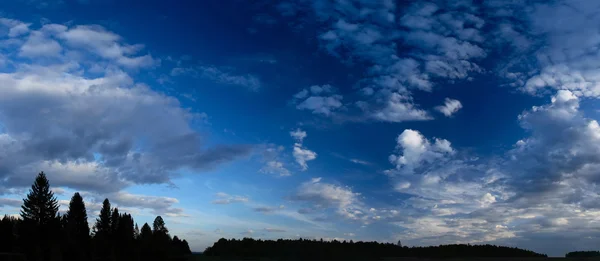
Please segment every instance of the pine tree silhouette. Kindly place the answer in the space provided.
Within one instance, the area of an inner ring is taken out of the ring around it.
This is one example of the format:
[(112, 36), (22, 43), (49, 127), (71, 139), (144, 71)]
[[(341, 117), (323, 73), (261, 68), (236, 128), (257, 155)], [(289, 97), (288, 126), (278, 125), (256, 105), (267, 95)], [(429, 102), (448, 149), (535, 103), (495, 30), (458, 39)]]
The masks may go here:
[(89, 258), (90, 238), (90, 231), (88, 223), (88, 218), (85, 204), (81, 196), (78, 192), (73, 195), (70, 201), (68, 210), (66, 214), (66, 225), (67, 243), (71, 253), (72, 254), (64, 256), (69, 260), (82, 260)]
[(105, 199), (103, 202), (102, 208), (100, 212), (99, 218), (96, 219), (95, 228), (95, 233), (97, 237), (107, 237), (110, 235), (111, 229), (111, 207), (110, 203), (108, 199)]
[(87, 210), (83, 199), (79, 193), (75, 193), (72, 197), (67, 212), (63, 215), (58, 214), (58, 205), (45, 174), (41, 172), (37, 177), (22, 207), (21, 213), (22, 219), (6, 216), (0, 220), (0, 260), (4, 260), (7, 255), (3, 252), (10, 253), (8, 257), (17, 260), (33, 260), (37, 261), (60, 260), (68, 261), (93, 260), (127, 261), (131, 260), (158, 261), (169, 260), (173, 261), (188, 260), (189, 250), (188, 242), (177, 237), (171, 238), (168, 230), (162, 217), (158, 216), (153, 222), (154, 232), (147, 222), (142, 227), (140, 231), (132, 216), (126, 213), (120, 213), (117, 208), (112, 209), (108, 199), (104, 200), (100, 214), (96, 220), (92, 236), (89, 228)]
[(37, 225), (47, 225), (56, 219), (58, 208), (58, 202), (50, 188), (49, 182), (44, 172), (40, 172), (36, 178), (35, 181), (26, 197), (22, 206), (21, 216), (25, 222), (31, 222)]
[(20, 236), (22, 240), (22, 249), (27, 255), (30, 260), (54, 258), (60, 256), (60, 248), (57, 241), (52, 239), (61, 232), (60, 221), (57, 216), (58, 206), (58, 202), (50, 188), (49, 181), (44, 173), (40, 172), (36, 178), (23, 203), (20, 214), (23, 220), (22, 232)]
[(148, 224), (146, 223), (143, 224), (140, 234), (140, 239), (143, 240), (150, 240), (152, 236), (152, 230)]
[(112, 226), (111, 217), (111, 206), (109, 201), (110, 200), (106, 199), (103, 201), (103, 205), (94, 227), (95, 231), (94, 240), (95, 251), (94, 255), (98, 257), (103, 260), (114, 260), (114, 251), (112, 246), (111, 237)]
[(110, 220), (111, 223), (110, 224), (111, 229), (110, 230), (110, 234), (111, 234), (113, 238), (117, 236), (117, 232), (119, 225), (119, 219), (120, 217), (118, 208), (115, 207), (112, 212)]

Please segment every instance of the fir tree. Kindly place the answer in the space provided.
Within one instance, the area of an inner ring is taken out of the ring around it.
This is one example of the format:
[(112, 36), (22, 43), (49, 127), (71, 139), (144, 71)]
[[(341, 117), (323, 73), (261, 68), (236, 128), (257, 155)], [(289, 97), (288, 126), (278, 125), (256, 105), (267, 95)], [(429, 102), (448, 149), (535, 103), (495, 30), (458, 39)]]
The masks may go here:
[(105, 237), (109, 235), (110, 235), (111, 227), (111, 207), (110, 203), (108, 199), (103, 200), (103, 204), (102, 208), (100, 212), (99, 218), (96, 219), (95, 228), (96, 236), (101, 237)]
[(44, 172), (40, 172), (36, 178), (26, 198), (22, 200), (25, 202), (22, 204), (21, 216), (25, 222), (43, 226), (47, 225), (53, 222), (57, 215), (58, 207), (57, 199), (54, 197), (54, 193), (50, 189), (50, 184)]
[(151, 227), (146, 223), (145, 222), (141, 229), (140, 234), (140, 239), (143, 240), (149, 240), (152, 236), (152, 232), (153, 234)]
[(69, 236), (77, 240), (89, 240), (90, 234), (88, 222), (88, 218), (86, 208), (82, 198), (78, 192), (73, 195), (70, 201), (68, 210), (66, 214), (67, 220), (67, 228)]
[(110, 222), (111, 229), (110, 233), (116, 237), (117, 235), (117, 231), (119, 228), (119, 220), (120, 216), (118, 208), (115, 207), (112, 212), (111, 219), (111, 224)]
[(66, 230), (70, 250), (68, 255), (66, 255), (67, 259), (72, 260), (81, 260), (86, 259), (89, 255), (90, 233), (86, 208), (81, 196), (78, 192), (73, 195), (70, 201), (68, 210), (66, 214)]

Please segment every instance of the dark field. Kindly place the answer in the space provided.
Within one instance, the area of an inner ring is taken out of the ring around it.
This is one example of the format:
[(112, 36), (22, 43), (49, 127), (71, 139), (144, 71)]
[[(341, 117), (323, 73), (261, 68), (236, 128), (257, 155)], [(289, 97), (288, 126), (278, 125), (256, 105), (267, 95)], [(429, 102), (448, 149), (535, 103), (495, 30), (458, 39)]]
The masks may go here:
[[(600, 258), (595, 257), (593, 258), (575, 258), (553, 257), (546, 258), (462, 258), (440, 259), (418, 258), (384, 258), (378, 260), (385, 261), (596, 261), (600, 261)], [(200, 254), (195, 254), (190, 257), (188, 261), (248, 261), (252, 260), (269, 261), (276, 261), (279, 259), (271, 259), (267, 258), (253, 259), (249, 258), (241, 259), (232, 259), (213, 257), (204, 256)], [(366, 259), (363, 261), (369, 261), (376, 260), (378, 259)], [(308, 261), (314, 261), (312, 260), (305, 260)]]

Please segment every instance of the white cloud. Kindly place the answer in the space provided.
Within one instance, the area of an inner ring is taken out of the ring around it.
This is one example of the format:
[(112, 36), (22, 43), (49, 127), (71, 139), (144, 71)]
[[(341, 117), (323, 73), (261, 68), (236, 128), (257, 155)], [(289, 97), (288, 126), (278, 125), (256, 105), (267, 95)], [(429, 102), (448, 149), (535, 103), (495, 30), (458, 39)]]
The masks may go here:
[(267, 174), (274, 174), (280, 176), (290, 176), (291, 172), (286, 168), (285, 168), (283, 163), (278, 161), (268, 161), (259, 171), (259, 172)]
[(61, 55), (62, 49), (61, 45), (56, 41), (49, 38), (39, 31), (36, 31), (31, 33), (24, 45), (21, 46), (19, 55), (26, 57), (57, 57)]
[(325, 116), (329, 116), (336, 111), (343, 107), (342, 100), (343, 99), (342, 95), (336, 94), (335, 90), (332, 86), (328, 85), (324, 85), (320, 86), (314, 85), (306, 89), (304, 89), (298, 93), (294, 95), (295, 102), (299, 103), (295, 107), (300, 110), (307, 110), (311, 111), (315, 114), (320, 114)]
[(451, 116), (463, 107), (460, 101), (455, 99), (447, 98), (446, 97), (444, 105), (439, 106), (435, 107), (435, 109), (442, 113), (447, 117)]
[(397, 138), (397, 151), (401, 153), (401, 155), (392, 154), (389, 157), (390, 162), (395, 165), (397, 170), (401, 170), (406, 173), (411, 173), (425, 163), (431, 163), (435, 161), (443, 160), (446, 156), (454, 154), (454, 150), (451, 146), (450, 142), (444, 139), (437, 139), (432, 143), (419, 132), (411, 129), (405, 129)]
[(393, 93), (388, 98), (386, 103), (382, 109), (377, 111), (373, 112), (372, 117), (378, 120), (382, 121), (397, 122), (412, 121), (416, 121), (431, 120), (432, 118), (426, 111), (416, 108), (408, 96), (401, 95), (397, 93)]
[(313, 209), (324, 209), (333, 208), (337, 214), (345, 218), (356, 220), (362, 219), (367, 211), (364, 210), (363, 204), (359, 199), (360, 194), (354, 192), (349, 188), (327, 183), (321, 181), (321, 178), (314, 178), (309, 181), (302, 183), (298, 188), (293, 197), (294, 200), (308, 202)]
[(24, 23), (20, 21), (12, 19), (2, 18), (0, 18), (0, 25), (2, 25), (8, 28), (8, 32), (7, 36), (12, 38), (27, 34), (29, 31), (29, 27), (32, 24), (28, 23)]
[(123, 44), (120, 36), (112, 32), (108, 31), (103, 27), (95, 25), (90, 26), (86, 25), (82, 25), (60, 32), (58, 37), (65, 40), (68, 45), (81, 48), (86, 49), (95, 54), (106, 59), (112, 60), (118, 64), (128, 68), (135, 68), (150, 67), (159, 62), (150, 55), (135, 56), (144, 46), (139, 44), (133, 45)]
[(307, 162), (316, 159), (317, 153), (306, 148), (302, 145), (303, 139), (307, 137), (307, 133), (298, 128), (296, 131), (291, 131), (290, 136), (296, 140), (293, 146), (292, 154), (295, 160), (300, 166), (302, 171), (306, 171), (308, 168)]
[[(394, 122), (425, 120), (432, 118), (412, 102), (412, 91), (432, 91), (435, 83), (455, 80), (468, 79), (470, 75), (483, 72), (477, 63), (488, 55), (484, 47), (486, 36), (482, 29), (485, 23), (476, 8), (467, 8), (458, 4), (437, 4), (425, 2), (417, 2), (399, 7), (391, 1), (346, 1), (324, 4), (306, 4), (296, 3), (296, 7), (314, 11), (316, 18), (324, 28), (319, 34), (321, 45), (332, 55), (345, 62), (353, 63), (356, 61), (372, 65), (363, 73), (366, 77), (359, 82), (363, 93), (369, 99), (359, 102), (367, 117), (359, 117), (360, 120), (371, 119)], [(325, 99), (313, 99), (313, 104), (326, 104)], [(306, 96), (307, 92), (303, 91), (298, 96)]]
[(164, 215), (170, 217), (183, 217), (187, 216), (182, 208), (173, 207), (173, 205), (177, 204), (180, 202), (175, 198), (144, 195), (135, 194), (131, 194), (126, 192), (122, 191), (110, 194), (107, 196), (112, 203), (119, 207), (124, 207), (146, 209), (152, 209), (152, 213), (156, 215)]
[(249, 198), (244, 196), (232, 195), (227, 194), (222, 192), (219, 192), (214, 195), (218, 198), (211, 202), (214, 204), (221, 204), (221, 205), (225, 204), (240, 203), (244, 203), (249, 201)]
[(302, 143), (303, 139), (307, 137), (307, 133), (304, 131), (300, 129), (296, 129), (295, 131), (291, 131), (290, 134), (290, 136), (294, 138), (297, 142)]
[(303, 171), (307, 170), (308, 168), (307, 162), (316, 159), (317, 155), (315, 152), (308, 149), (302, 147), (302, 144), (296, 143), (295, 143), (293, 147), (293, 155), (296, 161), (300, 166)]
[(283, 146), (277, 146), (274, 144), (265, 144), (261, 150), (262, 155), (261, 160), (264, 164), (258, 172), (266, 174), (270, 174), (280, 176), (280, 177), (289, 176), (293, 173), (285, 166), (289, 164), (288, 156), (283, 153), (285, 149)]
[(365, 165), (371, 165), (371, 163), (370, 162), (358, 159), (353, 159), (355, 158), (351, 159), (350, 160), (350, 161), (356, 164)]
[[(4, 181), (2, 186), (28, 186), (41, 169), (45, 170), (55, 185), (101, 192), (114, 192), (133, 184), (169, 184), (171, 177), (178, 175), (178, 171), (184, 168), (194, 171), (202, 171), (250, 152), (251, 146), (239, 146), (217, 145), (209, 148), (202, 144), (200, 134), (191, 128), (191, 121), (203, 116), (183, 108), (177, 99), (155, 91), (147, 86), (135, 82), (121, 67), (134, 68), (123, 64), (123, 60), (134, 59), (141, 46), (124, 44), (121, 37), (96, 26), (76, 26), (72, 28), (55, 24), (46, 24), (40, 29), (32, 31), (25, 42), (19, 42), (14, 51), (28, 55), (29, 60), (15, 59), (11, 60), (12, 67), (0, 74), (0, 81), (4, 82), (0, 88), (0, 121), (3, 127), (0, 134), (0, 178)], [(45, 48), (27, 49), (32, 40), (43, 43), (54, 40), (60, 49)], [(103, 69), (88, 73), (93, 69), (92, 64), (103, 64)], [(75, 55), (66, 59), (62, 54), (89, 52), (84, 55)], [(47, 59), (49, 54), (55, 55), (58, 50), (58, 57)], [(7, 54), (7, 60), (14, 56)]]

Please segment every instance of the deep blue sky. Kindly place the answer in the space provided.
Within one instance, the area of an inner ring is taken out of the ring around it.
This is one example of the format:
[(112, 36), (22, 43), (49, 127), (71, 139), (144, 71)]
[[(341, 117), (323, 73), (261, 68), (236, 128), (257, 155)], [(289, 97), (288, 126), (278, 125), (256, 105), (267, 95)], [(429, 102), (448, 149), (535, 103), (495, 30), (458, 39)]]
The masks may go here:
[(61, 200), (68, 200), (74, 191), (82, 191), (90, 212), (98, 212), (101, 200), (107, 197), (119, 208), (133, 213), (139, 223), (151, 221), (156, 215), (165, 216), (171, 232), (189, 240), (193, 250), (200, 251), (220, 237), (307, 238), (401, 241), (406, 245), (461, 243), (489, 243), (518, 246), (553, 255), (599, 247), (597, 168), (600, 164), (600, 131), (597, 124), (600, 71), (597, 11), (600, 7), (595, 1), (567, 0), (544, 4), (467, 1), (327, 1), (323, 0), (263, 1), (184, 1), (19, 0), (0, 2), (0, 181), (0, 210), (17, 215), (21, 200), (37, 171), (46, 171)]

